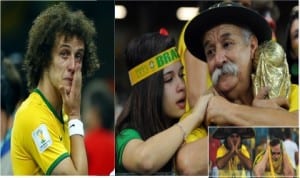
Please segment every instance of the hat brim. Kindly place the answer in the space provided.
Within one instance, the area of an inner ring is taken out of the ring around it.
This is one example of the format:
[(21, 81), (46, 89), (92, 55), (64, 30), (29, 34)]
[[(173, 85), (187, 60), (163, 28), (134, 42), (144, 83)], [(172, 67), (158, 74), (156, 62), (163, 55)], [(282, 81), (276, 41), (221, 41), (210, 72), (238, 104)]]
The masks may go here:
[(224, 139), (231, 135), (232, 133), (236, 133), (241, 136), (242, 139), (245, 139), (255, 137), (255, 132), (253, 128), (218, 128), (213, 134), (213, 138), (220, 139)]
[(184, 37), (185, 43), (189, 51), (195, 56), (201, 60), (206, 61), (203, 45), (203, 37), (207, 31), (216, 26), (220, 24), (232, 24), (240, 26), (248, 27), (256, 36), (259, 44), (272, 38), (272, 31), (266, 20), (261, 15), (250, 9), (236, 4), (231, 3), (228, 5), (224, 5), (220, 7), (214, 7), (204, 11), (197, 16), (191, 20), (186, 29)]

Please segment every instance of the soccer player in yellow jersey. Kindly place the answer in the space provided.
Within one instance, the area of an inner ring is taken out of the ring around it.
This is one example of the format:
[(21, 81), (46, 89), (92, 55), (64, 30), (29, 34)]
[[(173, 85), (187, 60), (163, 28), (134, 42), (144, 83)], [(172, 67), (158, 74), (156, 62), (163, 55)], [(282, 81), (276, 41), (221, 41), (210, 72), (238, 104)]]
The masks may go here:
[(78, 175), (87, 174), (87, 160), (83, 137), (84, 133), (80, 110), (82, 78), (99, 67), (94, 40), (96, 32), (93, 22), (88, 19), (81, 11), (71, 11), (64, 3), (60, 3), (49, 8), (42, 12), (35, 20), (29, 32), (29, 41), (25, 59), (25, 66), (27, 73), (28, 86), (32, 92), (26, 100), (25, 100), (17, 111), (12, 131), (11, 152), (13, 171), (15, 175), (49, 175), (53, 174), (58, 175)]

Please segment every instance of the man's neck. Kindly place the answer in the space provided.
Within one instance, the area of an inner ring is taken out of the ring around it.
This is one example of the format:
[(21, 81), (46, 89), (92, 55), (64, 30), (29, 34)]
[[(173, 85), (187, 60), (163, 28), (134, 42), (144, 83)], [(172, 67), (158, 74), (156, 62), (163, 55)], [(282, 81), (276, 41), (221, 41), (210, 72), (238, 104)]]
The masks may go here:
[(243, 96), (241, 96), (235, 100), (234, 99), (234, 103), (239, 104), (247, 105), (251, 106), (252, 105), (253, 97), (252, 93), (250, 92), (245, 93)]
[(51, 84), (49, 80), (45, 80), (41, 79), (38, 84), (38, 87), (37, 87), (43, 94), (49, 102), (53, 107), (57, 113), (58, 114), (60, 115), (62, 110), (62, 98), (58, 90)]
[(252, 90), (251, 89), (245, 92), (241, 95), (236, 95), (235, 93), (231, 94), (229, 93), (225, 94), (221, 92), (220, 92), (214, 88), (213, 91), (214, 94), (217, 95), (223, 96), (225, 98), (229, 101), (233, 103), (245, 105), (250, 105), (248, 106), (252, 105), (252, 102), (254, 98), (252, 92)]

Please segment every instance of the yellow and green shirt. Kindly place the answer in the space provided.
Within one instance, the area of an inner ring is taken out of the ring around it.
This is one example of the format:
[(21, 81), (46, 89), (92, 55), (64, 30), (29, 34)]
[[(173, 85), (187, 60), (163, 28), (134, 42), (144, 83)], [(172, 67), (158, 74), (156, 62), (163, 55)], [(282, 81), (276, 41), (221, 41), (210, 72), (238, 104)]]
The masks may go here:
[[(246, 170), (240, 161), (240, 160), (236, 154), (235, 156), (230, 159), (224, 168), (220, 169), (219, 170), (219, 175), (220, 177), (224, 176), (237, 177), (246, 177)], [(224, 157), (229, 151), (229, 149), (228, 151), (223, 143), (221, 146), (221, 147), (218, 148), (216, 158), (218, 159)], [(250, 159), (250, 155), (245, 145), (241, 145), (241, 147), (239, 150), (245, 157)]]
[(11, 156), (14, 175), (50, 175), (55, 167), (64, 159), (70, 156), (70, 138), (67, 123), (68, 117), (61, 118), (56, 112), (53, 107), (40, 91), (36, 88), (22, 104), (16, 113), (14, 123), (12, 130), (11, 147)]

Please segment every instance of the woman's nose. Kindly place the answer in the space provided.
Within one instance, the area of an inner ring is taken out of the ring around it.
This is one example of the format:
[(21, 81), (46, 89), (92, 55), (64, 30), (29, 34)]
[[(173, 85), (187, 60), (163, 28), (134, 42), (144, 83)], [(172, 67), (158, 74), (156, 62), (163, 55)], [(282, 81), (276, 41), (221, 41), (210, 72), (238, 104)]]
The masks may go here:
[(185, 90), (185, 83), (183, 79), (184, 78), (178, 77), (177, 91), (179, 91), (177, 92)]

